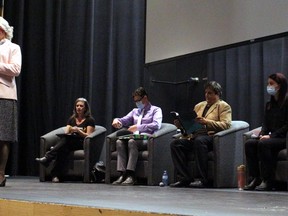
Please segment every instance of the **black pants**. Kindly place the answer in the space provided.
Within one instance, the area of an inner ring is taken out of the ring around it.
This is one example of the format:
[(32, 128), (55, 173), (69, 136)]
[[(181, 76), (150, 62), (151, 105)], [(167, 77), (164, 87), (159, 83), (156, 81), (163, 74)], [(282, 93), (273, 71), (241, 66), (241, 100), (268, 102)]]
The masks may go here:
[(63, 177), (68, 169), (68, 157), (70, 152), (73, 151), (83, 149), (83, 139), (81, 138), (76, 137), (70, 138), (66, 137), (62, 137), (57, 143), (50, 151), (46, 152), (45, 157), (50, 161), (54, 160), (55, 158), (55, 162), (53, 168), (51, 172), (52, 177)]
[(188, 170), (187, 162), (187, 154), (195, 154), (195, 159), (196, 165), (200, 176), (199, 176), (202, 181), (207, 182), (208, 159), (208, 152), (213, 149), (213, 137), (206, 135), (201, 135), (192, 140), (182, 139), (177, 139), (171, 142), (170, 146), (171, 150), (171, 154), (175, 169), (176, 169), (177, 173), (181, 180), (185, 180), (190, 181), (197, 176), (191, 176)]
[(264, 180), (274, 180), (276, 164), (277, 162), (277, 156), (279, 152), (286, 147), (286, 138), (271, 138), (269, 139), (261, 140), (253, 139), (249, 139), (245, 144), (245, 151), (248, 170), (250, 177), (260, 177)]

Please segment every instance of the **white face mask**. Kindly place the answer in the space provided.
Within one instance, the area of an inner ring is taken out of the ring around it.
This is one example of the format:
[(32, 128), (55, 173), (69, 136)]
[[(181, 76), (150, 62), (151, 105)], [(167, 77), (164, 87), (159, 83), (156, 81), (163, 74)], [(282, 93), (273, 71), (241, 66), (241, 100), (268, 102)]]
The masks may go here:
[(272, 96), (275, 96), (277, 94), (278, 90), (275, 90), (277, 89), (273, 86), (268, 85), (267, 88), (267, 93)]

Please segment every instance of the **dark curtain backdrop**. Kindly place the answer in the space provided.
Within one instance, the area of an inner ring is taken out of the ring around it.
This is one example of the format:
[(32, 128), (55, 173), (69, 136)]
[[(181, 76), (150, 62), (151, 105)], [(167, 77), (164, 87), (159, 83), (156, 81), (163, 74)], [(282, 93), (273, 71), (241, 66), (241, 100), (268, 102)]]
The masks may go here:
[(253, 43), (245, 45), (209, 53), (208, 56), (207, 71), (209, 80), (216, 80), (222, 84), (223, 90), (223, 97), (232, 107), (232, 111), (233, 119), (237, 120), (238, 119), (246, 121), (250, 124), (250, 128), (261, 126), (265, 104), (269, 99), (266, 89), (268, 76), (273, 73), (282, 72), (288, 79), (288, 37), (286, 33), (286, 36)]
[[(268, 76), (273, 73), (282, 72), (288, 79), (288, 33), (285, 33), (255, 40), (254, 42), (244, 42), (227, 46), (176, 57), (146, 64), (144, 78), (146, 86), (155, 102), (158, 105), (162, 108), (164, 116), (164, 121), (173, 123), (173, 120), (169, 114), (173, 110), (179, 112), (185, 120), (185, 113), (189, 113), (198, 102), (205, 100), (203, 87), (207, 81), (215, 80), (221, 84), (223, 88), (223, 94), (222, 98), (230, 104), (232, 108), (232, 116), (233, 120), (243, 120), (249, 123), (251, 129), (260, 126), (261, 127), (265, 104), (269, 99), (266, 89)], [(199, 77), (199, 83), (189, 82), (189, 77)]]
[(86, 97), (90, 103), (93, 115), (97, 124), (102, 125), (107, 128), (108, 132), (112, 131), (111, 124), (113, 117), (121, 116), (130, 111), (133, 104), (131, 100), (131, 94), (133, 90), (142, 84), (145, 47), (145, 13), (146, 1), (142, 0), (50, 0), (6, 0), (4, 16), (14, 27), (15, 31), (13, 41), (22, 47), (23, 62), (21, 76), (17, 78), (18, 90), (19, 120), (19, 142), (12, 146), (7, 173), (14, 175), (37, 175), (39, 166), (34, 160), (39, 154), (39, 140), (40, 136), (58, 127), (66, 125), (66, 121), (72, 113), (74, 101), (79, 97)]

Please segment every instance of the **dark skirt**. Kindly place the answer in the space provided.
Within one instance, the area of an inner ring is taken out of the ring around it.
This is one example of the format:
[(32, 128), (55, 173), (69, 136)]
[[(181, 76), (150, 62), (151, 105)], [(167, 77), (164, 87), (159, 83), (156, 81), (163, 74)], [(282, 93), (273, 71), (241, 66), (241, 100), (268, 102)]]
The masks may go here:
[(4, 99), (0, 99), (0, 141), (17, 142), (18, 138), (18, 122), (17, 105), (17, 101), (15, 100)]

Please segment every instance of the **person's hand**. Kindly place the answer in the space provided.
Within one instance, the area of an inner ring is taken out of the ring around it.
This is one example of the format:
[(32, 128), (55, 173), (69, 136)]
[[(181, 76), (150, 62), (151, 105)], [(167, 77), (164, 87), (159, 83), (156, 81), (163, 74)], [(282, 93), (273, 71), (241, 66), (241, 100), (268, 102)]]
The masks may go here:
[(207, 123), (206, 119), (203, 117), (197, 117), (196, 116), (195, 121), (203, 125), (206, 125)]
[(138, 130), (137, 127), (137, 125), (133, 125), (129, 127), (128, 130), (133, 133)]
[(174, 124), (177, 128), (181, 128), (181, 127), (180, 123), (178, 119), (176, 119), (174, 120)]
[(259, 139), (261, 140), (270, 139), (270, 135), (262, 135), (258, 136), (261, 137)]
[(79, 133), (81, 129), (75, 126), (71, 128), (71, 132), (74, 133)]
[(112, 125), (113, 127), (118, 129), (121, 128), (122, 124), (121, 123), (117, 118), (115, 118), (112, 123)]

